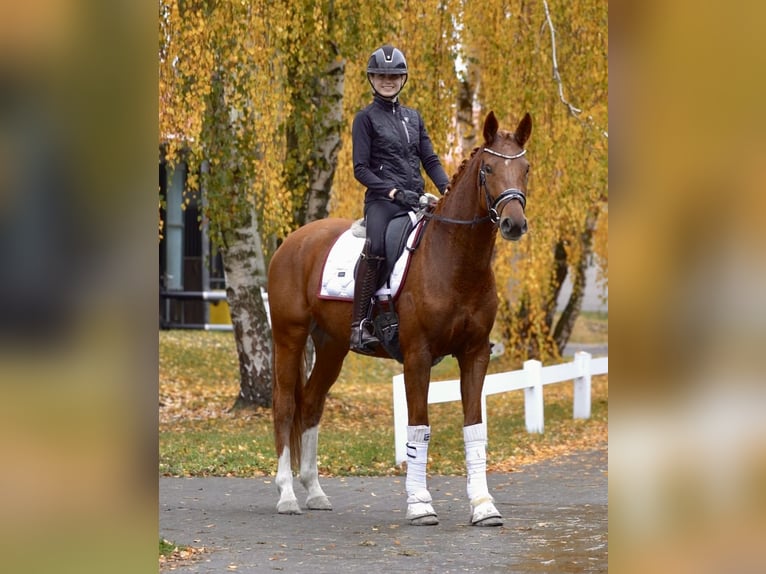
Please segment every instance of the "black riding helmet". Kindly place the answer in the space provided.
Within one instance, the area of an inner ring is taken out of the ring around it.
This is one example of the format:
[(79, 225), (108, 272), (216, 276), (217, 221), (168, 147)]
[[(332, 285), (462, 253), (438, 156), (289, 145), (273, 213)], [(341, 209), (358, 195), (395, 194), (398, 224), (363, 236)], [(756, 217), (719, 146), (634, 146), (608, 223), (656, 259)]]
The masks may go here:
[(370, 74), (392, 74), (405, 76), (402, 88), (406, 82), (408, 77), (408, 72), (406, 60), (402, 52), (398, 49), (389, 45), (384, 45), (372, 53), (369, 59), (367, 67), (367, 77), (371, 85)]

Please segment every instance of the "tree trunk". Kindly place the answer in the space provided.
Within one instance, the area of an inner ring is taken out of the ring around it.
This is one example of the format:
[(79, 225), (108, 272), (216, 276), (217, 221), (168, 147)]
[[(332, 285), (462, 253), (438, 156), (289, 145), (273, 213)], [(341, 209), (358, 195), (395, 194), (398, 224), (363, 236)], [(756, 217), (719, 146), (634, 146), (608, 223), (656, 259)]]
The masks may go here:
[(545, 307), (545, 323), (550, 331), (552, 327), (556, 312), (558, 299), (562, 288), (568, 274), (568, 261), (567, 254), (563, 240), (558, 240), (554, 249), (553, 288), (551, 296)]
[[(271, 407), (272, 397), (271, 348), (271, 332), (261, 289), (266, 287), (266, 264), (262, 240), (258, 232), (256, 215), (253, 211), (250, 224), (227, 235), (226, 248), (222, 250), (229, 306), (234, 329), (240, 370), (240, 390), (233, 408), (254, 406)], [(316, 219), (327, 217), (331, 189), (341, 142), (342, 104), (344, 85), (345, 60), (335, 59), (332, 51), (333, 59), (329, 62), (325, 74), (313, 83), (312, 93), (298, 92), (305, 101), (296, 103), (295, 109), (306, 110), (307, 101), (320, 102), (316, 114), (309, 114), (310, 120), (307, 124), (305, 114), (300, 120), (296, 117), (288, 121), (287, 136), (288, 152), (286, 183), (290, 189), (304, 189), (305, 193), (294, 215), (295, 224), (299, 226)]]
[(579, 259), (574, 267), (574, 275), (572, 279), (572, 291), (565, 307), (553, 331), (553, 338), (560, 354), (562, 353), (571, 335), (576, 320), (580, 312), (585, 290), (586, 273), (593, 250), (593, 236), (601, 207), (597, 203), (587, 212), (584, 230), (580, 236), (581, 246)]
[(226, 246), (222, 251), (226, 283), (227, 298), (233, 325), (239, 363), (240, 377), (240, 391), (233, 408), (250, 406), (271, 407), (272, 398), (271, 355), (271, 331), (269, 326), (267, 313), (261, 290), (266, 281), (266, 271), (261, 242), (257, 229), (255, 214), (253, 213), (250, 225), (230, 232), (226, 237)]
[(325, 109), (316, 128), (312, 157), (315, 167), (310, 174), (310, 185), (305, 203), (306, 210), (302, 224), (328, 217), (330, 194), (337, 164), (337, 159), (341, 144), (341, 128), (343, 124), (343, 102), (345, 71), (345, 60), (333, 60), (326, 69), (325, 74), (318, 80), (318, 98), (323, 102)]
[[(304, 90), (298, 91), (286, 129), (287, 148), (286, 183), (290, 189), (305, 190), (294, 215), (296, 226), (302, 226), (309, 222), (328, 217), (330, 194), (337, 164), (337, 158), (341, 143), (341, 129), (343, 125), (343, 102), (345, 71), (345, 60), (338, 57), (334, 46), (328, 44), (328, 53), (331, 58), (321, 75), (302, 78), (302, 85), (309, 86), (309, 93)], [(311, 110), (309, 114), (304, 113), (306, 109)]]

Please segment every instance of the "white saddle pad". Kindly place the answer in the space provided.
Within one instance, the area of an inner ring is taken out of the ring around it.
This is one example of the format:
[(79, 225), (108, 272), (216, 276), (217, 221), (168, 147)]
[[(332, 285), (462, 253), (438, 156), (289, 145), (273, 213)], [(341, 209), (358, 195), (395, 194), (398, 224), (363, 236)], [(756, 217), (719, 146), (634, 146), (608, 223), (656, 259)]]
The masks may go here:
[[(353, 300), (354, 290), (354, 271), (365, 242), (364, 237), (356, 237), (350, 228), (340, 236), (331, 249), (324, 266), (319, 296), (324, 299), (345, 300)], [(396, 298), (405, 278), (411, 254), (410, 249), (405, 249), (397, 261), (392, 272), (389, 282), (376, 292), (377, 296), (391, 295)], [(409, 235), (406, 244), (408, 248), (412, 247), (422, 225), (421, 221), (412, 231)]]

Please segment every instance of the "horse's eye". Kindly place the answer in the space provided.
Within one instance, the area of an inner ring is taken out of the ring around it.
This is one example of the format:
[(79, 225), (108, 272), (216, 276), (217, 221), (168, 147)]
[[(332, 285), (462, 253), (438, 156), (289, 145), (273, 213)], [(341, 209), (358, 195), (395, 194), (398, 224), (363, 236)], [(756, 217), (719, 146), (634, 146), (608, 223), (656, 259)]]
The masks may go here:
[(492, 168), (488, 165), (486, 165), (485, 168), (485, 173), (489, 174), (492, 173)]

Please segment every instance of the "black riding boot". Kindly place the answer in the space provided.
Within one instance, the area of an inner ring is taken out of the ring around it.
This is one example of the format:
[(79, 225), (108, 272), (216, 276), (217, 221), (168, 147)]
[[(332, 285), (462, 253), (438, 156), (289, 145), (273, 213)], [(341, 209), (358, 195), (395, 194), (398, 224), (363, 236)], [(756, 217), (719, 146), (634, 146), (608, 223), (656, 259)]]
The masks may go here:
[(368, 255), (367, 244), (360, 258), (355, 283), (353, 310), (350, 343), (351, 350), (364, 354), (373, 354), (375, 346), (380, 342), (371, 331), (371, 326), (367, 320), (373, 296), (378, 286), (379, 276), (385, 258)]

